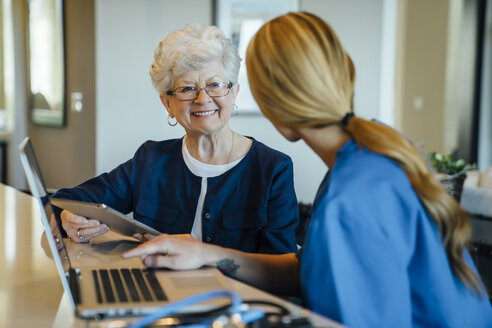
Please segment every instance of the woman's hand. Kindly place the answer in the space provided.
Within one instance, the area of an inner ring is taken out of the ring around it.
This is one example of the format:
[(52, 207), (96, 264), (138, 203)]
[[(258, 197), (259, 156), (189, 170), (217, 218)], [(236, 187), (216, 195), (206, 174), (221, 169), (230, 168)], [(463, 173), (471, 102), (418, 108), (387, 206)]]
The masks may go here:
[(137, 233), (133, 235), (134, 238), (142, 242), (146, 242), (147, 241), (152, 240), (157, 237), (157, 236), (150, 234), (143, 234)]
[(123, 254), (123, 258), (141, 257), (144, 264), (150, 267), (161, 267), (176, 270), (183, 270), (196, 269), (206, 265), (209, 261), (205, 253), (208, 248), (213, 246), (204, 244), (198, 241), (189, 234), (174, 235), (162, 234), (157, 237), (149, 234), (143, 235), (134, 235), (135, 238), (145, 242), (134, 249), (128, 251)]
[(141, 257), (144, 264), (150, 267), (160, 267), (175, 270), (186, 270), (197, 269), (205, 265), (214, 266), (226, 274), (259, 288), (275, 293), (289, 295), (299, 295), (299, 261), (294, 253), (280, 255), (247, 253), (210, 244), (199, 242), (189, 234), (177, 235), (162, 234), (157, 237), (149, 234), (133, 236), (138, 239), (146, 242), (135, 248), (122, 254), (123, 258)]
[(76, 215), (66, 210), (62, 210), (61, 215), (62, 225), (68, 236), (78, 243), (88, 242), (92, 239), (109, 231), (109, 227), (105, 224), (101, 224), (98, 220), (88, 219), (82, 216)]

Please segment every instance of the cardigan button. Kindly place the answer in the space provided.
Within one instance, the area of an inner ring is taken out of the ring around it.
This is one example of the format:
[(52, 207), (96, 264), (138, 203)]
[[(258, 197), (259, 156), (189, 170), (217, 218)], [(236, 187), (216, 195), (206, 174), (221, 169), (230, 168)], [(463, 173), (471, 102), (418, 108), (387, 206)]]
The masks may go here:
[(205, 239), (206, 242), (211, 242), (211, 237), (209, 236), (208, 235)]
[(204, 214), (204, 216), (206, 219), (210, 219), (211, 217), (210, 212), (209, 214), (208, 212)]

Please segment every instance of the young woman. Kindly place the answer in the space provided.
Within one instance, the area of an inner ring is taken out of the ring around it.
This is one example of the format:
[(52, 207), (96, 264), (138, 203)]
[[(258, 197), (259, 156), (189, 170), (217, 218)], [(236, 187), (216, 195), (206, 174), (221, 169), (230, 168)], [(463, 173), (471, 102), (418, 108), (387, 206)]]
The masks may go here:
[(330, 26), (317, 16), (304, 12), (296, 12), (279, 17), (265, 24), (252, 39), (247, 51), (247, 70), (252, 93), (264, 114), (284, 137), (291, 141), (303, 140), (325, 163), (330, 170), (322, 182), (313, 205), (313, 215), (304, 247), (298, 255), (288, 254), (278, 256), (246, 254), (217, 247), (209, 247), (191, 240), (186, 236), (163, 236), (148, 242), (129, 252), (125, 256), (141, 256), (148, 265), (181, 269), (209, 265), (215, 265), (239, 278), (260, 286), (273, 286), (278, 290), (299, 288), (308, 308), (351, 327), (492, 327), (492, 312), (490, 304), (466, 246), (470, 236), (470, 227), (466, 214), (437, 181), (413, 144), (390, 127), (355, 116), (353, 112), (355, 69), (352, 61)]

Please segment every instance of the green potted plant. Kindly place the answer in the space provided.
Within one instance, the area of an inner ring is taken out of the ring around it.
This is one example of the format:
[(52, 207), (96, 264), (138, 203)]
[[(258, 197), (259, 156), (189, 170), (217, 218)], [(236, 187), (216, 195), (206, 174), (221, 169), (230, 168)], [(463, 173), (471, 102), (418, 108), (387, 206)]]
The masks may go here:
[(461, 193), (463, 188), (463, 184), (466, 177), (466, 172), (476, 169), (476, 165), (467, 163), (462, 159), (456, 159), (456, 155), (452, 154), (447, 155), (443, 155), (437, 152), (429, 152), (426, 157), (436, 172), (439, 180), (444, 186), (449, 194), (455, 198), (459, 202), (461, 197)]

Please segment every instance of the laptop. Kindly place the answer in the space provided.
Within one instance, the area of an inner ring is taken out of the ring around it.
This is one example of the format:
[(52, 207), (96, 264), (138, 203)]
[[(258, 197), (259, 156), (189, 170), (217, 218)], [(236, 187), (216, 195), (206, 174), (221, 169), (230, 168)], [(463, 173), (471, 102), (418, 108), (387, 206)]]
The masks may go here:
[[(70, 246), (81, 246), (70, 239), (66, 241), (62, 238), (61, 229), (53, 214), (53, 210), (43, 177), (30, 140), (26, 138), (19, 147), (21, 161), (33, 196), (38, 200), (41, 211), (41, 219), (44, 227), (46, 239), (58, 271), (64, 290), (67, 294), (75, 314), (79, 317), (87, 319), (120, 316), (142, 315), (151, 313), (160, 307), (188, 296), (211, 290), (222, 289), (230, 289), (229, 283), (219, 270), (213, 268), (185, 271), (178, 271), (160, 270), (145, 268), (140, 261), (122, 259), (112, 263), (85, 264), (79, 268), (72, 264), (78, 260), (70, 253)], [(195, 312), (206, 311), (217, 306), (228, 304), (225, 300), (216, 300), (183, 309), (179, 312)], [(86, 244), (82, 247), (95, 247), (90, 244)]]

